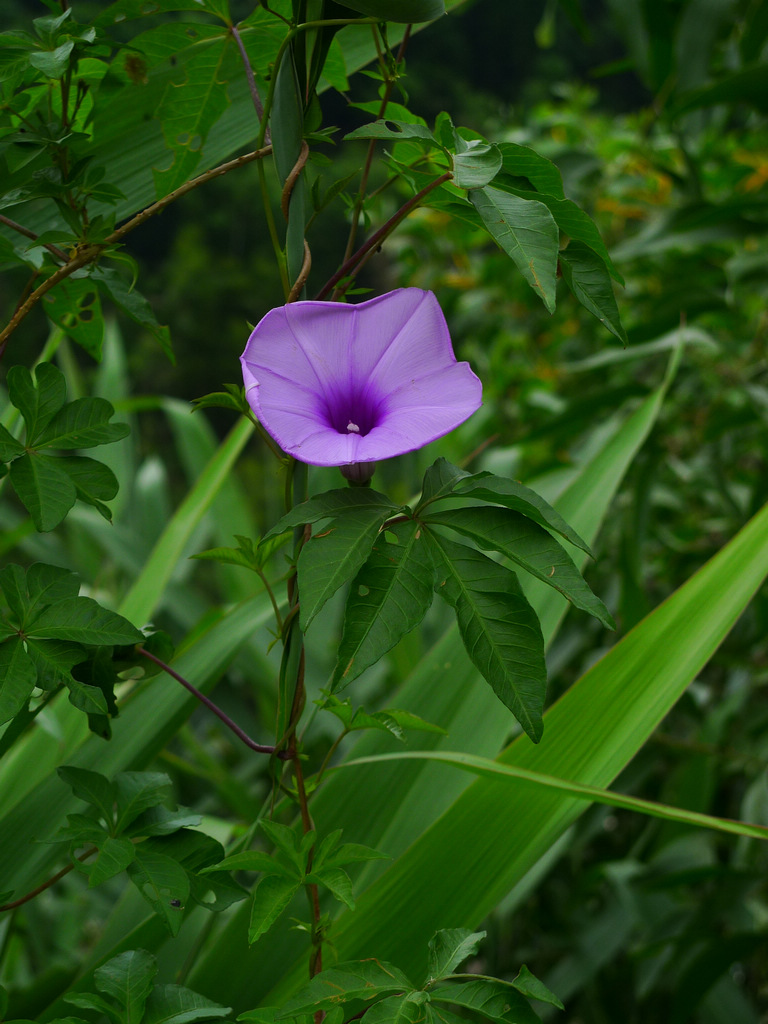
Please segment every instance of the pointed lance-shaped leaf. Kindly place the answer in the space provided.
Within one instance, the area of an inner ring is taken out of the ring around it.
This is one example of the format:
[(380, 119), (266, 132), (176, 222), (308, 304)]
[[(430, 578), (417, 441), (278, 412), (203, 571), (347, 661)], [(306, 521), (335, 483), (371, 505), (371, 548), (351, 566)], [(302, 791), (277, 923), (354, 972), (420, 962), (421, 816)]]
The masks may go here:
[(524, 596), (514, 573), (475, 550), (429, 532), (428, 536), (437, 574), (436, 592), (455, 609), (460, 633), (469, 657), (503, 703), (514, 715), (535, 743), (541, 738), (543, 706), (546, 688), (546, 673), (543, 638), (537, 616)]

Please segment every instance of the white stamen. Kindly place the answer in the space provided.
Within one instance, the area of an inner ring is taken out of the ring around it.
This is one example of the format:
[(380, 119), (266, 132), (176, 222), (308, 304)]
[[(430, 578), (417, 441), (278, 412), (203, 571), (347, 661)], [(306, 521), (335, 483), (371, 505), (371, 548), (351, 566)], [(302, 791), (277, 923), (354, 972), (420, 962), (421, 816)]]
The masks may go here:
[(358, 425), (354, 423), (350, 420), (347, 425), (347, 431), (350, 432), (359, 433), (360, 429)]

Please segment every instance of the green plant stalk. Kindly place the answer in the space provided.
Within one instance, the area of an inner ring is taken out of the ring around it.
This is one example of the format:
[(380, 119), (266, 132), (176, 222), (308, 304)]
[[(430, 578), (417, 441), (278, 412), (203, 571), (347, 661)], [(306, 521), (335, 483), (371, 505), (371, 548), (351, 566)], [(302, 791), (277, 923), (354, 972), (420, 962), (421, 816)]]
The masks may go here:
[[(359, 190), (352, 213), (349, 235), (342, 262), (346, 262), (352, 254), (364, 203), (366, 190), (376, 146), (376, 140), (371, 138), (367, 149), (366, 158), (361, 177)], [(386, 77), (384, 94), (381, 101), (378, 116), (379, 121), (384, 118), (391, 95), (395, 79), (394, 75), (387, 73)], [(397, 66), (402, 61), (407, 44), (410, 37), (411, 25), (407, 25), (396, 59)], [(375, 25), (373, 29), (374, 39), (378, 30)]]
[(288, 32), (279, 47), (272, 69), (269, 89), (264, 102), (264, 110), (261, 127), (257, 141), (257, 147), (263, 146), (266, 135), (270, 115), (274, 99), (276, 85), (279, 69), (286, 51), (297, 36), (302, 32), (316, 28), (337, 26), (342, 27), (358, 24), (378, 24), (378, 18), (345, 19), (322, 19), (303, 23), (295, 26)]

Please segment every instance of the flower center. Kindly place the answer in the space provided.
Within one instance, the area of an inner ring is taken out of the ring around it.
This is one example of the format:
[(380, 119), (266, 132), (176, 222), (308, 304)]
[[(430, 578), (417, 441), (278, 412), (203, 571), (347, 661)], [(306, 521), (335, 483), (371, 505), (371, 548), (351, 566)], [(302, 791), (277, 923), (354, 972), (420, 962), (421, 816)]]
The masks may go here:
[(334, 396), (329, 400), (326, 408), (327, 422), (337, 433), (347, 435), (356, 434), (362, 437), (366, 435), (377, 426), (381, 418), (380, 403), (375, 396), (364, 390), (356, 393), (339, 394)]

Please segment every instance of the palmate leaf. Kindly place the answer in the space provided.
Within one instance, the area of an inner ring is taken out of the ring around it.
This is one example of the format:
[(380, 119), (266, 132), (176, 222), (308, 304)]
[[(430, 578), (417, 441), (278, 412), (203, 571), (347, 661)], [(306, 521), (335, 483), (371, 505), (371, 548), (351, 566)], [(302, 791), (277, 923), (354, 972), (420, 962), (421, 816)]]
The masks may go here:
[(21, 412), (26, 428), (28, 445), (33, 443), (38, 435), (46, 426), (52, 417), (59, 411), (66, 401), (66, 386), (63, 374), (51, 363), (42, 363), (35, 368), (34, 377), (26, 367), (19, 365), (11, 367), (6, 378), (10, 402)]
[(542, 731), (542, 715), (546, 686), (546, 670), (544, 662), (544, 645), (538, 618), (521, 591), (515, 574), (479, 552), (429, 532), (428, 537), (437, 573), (436, 592), (454, 608), (462, 640), (470, 658), (502, 702), (514, 715), (534, 742), (540, 739)]
[(127, 837), (116, 837), (106, 836), (100, 846), (98, 854), (89, 872), (89, 887), (95, 887), (125, 870), (135, 859), (136, 846)]
[(10, 481), (18, 497), (29, 513), (38, 532), (49, 532), (60, 524), (74, 505), (77, 498), (77, 490), (65, 469), (58, 464), (59, 460), (38, 454), (33, 451), (11, 462), (9, 473)]
[(337, 1005), (356, 1000), (370, 1001), (378, 997), (392, 992), (413, 991), (414, 986), (401, 970), (390, 963), (372, 958), (364, 961), (341, 963), (319, 973), (299, 992), (284, 1005), (278, 1019), (314, 1013), (319, 1010), (328, 1010)]
[(28, 629), (28, 636), (46, 639), (62, 639), (92, 645), (128, 645), (140, 642), (144, 635), (123, 617), (102, 607), (93, 598), (75, 597), (65, 599), (43, 609)]
[(458, 187), (466, 189), (474, 189), (483, 187), (491, 182), (503, 164), (501, 154), (496, 146), (479, 140), (475, 140), (470, 143), (464, 143), (464, 147), (456, 152), (453, 158), (453, 183)]
[(155, 957), (145, 950), (139, 949), (124, 952), (110, 960), (94, 972), (94, 982), (99, 991), (109, 996), (117, 1002), (123, 1012), (125, 1024), (139, 1024), (143, 1017), (145, 1004), (153, 986), (153, 981), (158, 969)]
[(260, 879), (254, 891), (248, 935), (248, 941), (252, 945), (272, 927), (286, 909), (302, 884), (301, 878), (290, 878), (274, 875), (268, 875)]
[(21, 638), (15, 637), (0, 643), (0, 726), (9, 721), (25, 707), (36, 684), (37, 674), (34, 664), (25, 650)]
[(517, 1024), (540, 1024), (540, 1019), (523, 996), (510, 985), (495, 980), (480, 979), (459, 984), (440, 984), (430, 990), (430, 999), (435, 1003), (457, 1006), (502, 1024), (513, 1020)]
[(367, 1024), (419, 1024), (427, 1019), (425, 1015), (429, 1008), (426, 1006), (427, 994), (417, 990), (385, 998), (374, 1004), (366, 1012), (365, 1017)]
[(141, 1024), (192, 1024), (197, 1021), (207, 1021), (228, 1016), (231, 1012), (231, 1007), (221, 1005), (213, 1002), (208, 998), (182, 986), (170, 985), (157, 985), (148, 998)]
[(75, 400), (67, 404), (51, 419), (44, 430), (38, 432), (32, 443), (36, 449), (49, 448), (63, 450), (83, 449), (114, 442), (127, 436), (130, 430), (127, 424), (113, 423), (108, 422), (114, 413), (113, 405), (101, 398), (88, 397)]
[(487, 231), (513, 261), (523, 276), (538, 294), (549, 312), (555, 310), (556, 275), (559, 241), (558, 228), (547, 206), (541, 202), (524, 200), (490, 185), (469, 191), (469, 198), (482, 219)]
[(586, 553), (592, 555), (589, 547), (576, 532), (553, 507), (534, 491), (519, 482), (502, 478), (489, 473), (483, 472), (458, 480), (453, 489), (453, 495), (477, 499), (498, 504), (521, 513), (545, 528), (556, 532)]
[(97, 772), (74, 766), (61, 766), (56, 770), (59, 776), (72, 790), (75, 796), (89, 803), (98, 810), (99, 814), (111, 829), (113, 821), (114, 788), (111, 782), (104, 776)]
[(337, 590), (356, 574), (368, 557), (385, 519), (392, 510), (383, 511), (374, 504), (369, 506), (349, 510), (346, 514), (333, 520), (303, 545), (297, 564), (300, 600), (301, 629), (305, 632), (314, 617)]
[(552, 536), (535, 522), (512, 510), (495, 506), (484, 506), (467, 508), (448, 509), (428, 515), (423, 520), (426, 525), (433, 524), (444, 526), (473, 539), (482, 549), (499, 552), (541, 581), (559, 591), (575, 606), (593, 615), (609, 628), (614, 629), (615, 623), (601, 600), (595, 596), (568, 554)]
[(478, 932), (474, 933), (467, 929), (441, 929), (429, 940), (428, 973), (427, 983), (444, 977), (454, 972), (456, 967), (469, 957), (477, 953), (480, 943), (486, 937), (486, 932)]
[[(368, 559), (352, 582), (345, 612), (344, 628), (331, 688), (335, 689), (350, 682), (377, 661), (422, 620), (433, 599), (432, 587), (434, 571), (424, 532), (418, 522), (411, 520), (393, 525), (385, 535), (380, 535)], [(386, 538), (390, 532), (397, 539), (395, 544)]]
[(119, 484), (116, 476), (109, 467), (98, 461), (85, 456), (59, 458), (58, 464), (62, 466), (75, 487), (77, 499), (94, 507), (108, 522), (112, 521), (112, 511), (104, 502), (113, 499), (119, 490)]
[(325, 492), (297, 505), (263, 536), (262, 543), (292, 528), (308, 523), (312, 523), (346, 514), (354, 510), (368, 510), (379, 509), (383, 520), (398, 511), (399, 507), (386, 496), (368, 488), (345, 488)]
[(144, 847), (143, 843), (135, 846), (136, 858), (128, 867), (128, 874), (142, 895), (161, 918), (172, 935), (177, 934), (182, 922), (182, 910), (190, 893), (190, 882), (188, 874), (175, 858)]
[(62, 329), (80, 345), (97, 361), (101, 360), (104, 331), (104, 322), (98, 290), (88, 279), (76, 279), (73, 277), (61, 282), (43, 298), (43, 307), (50, 320)]

